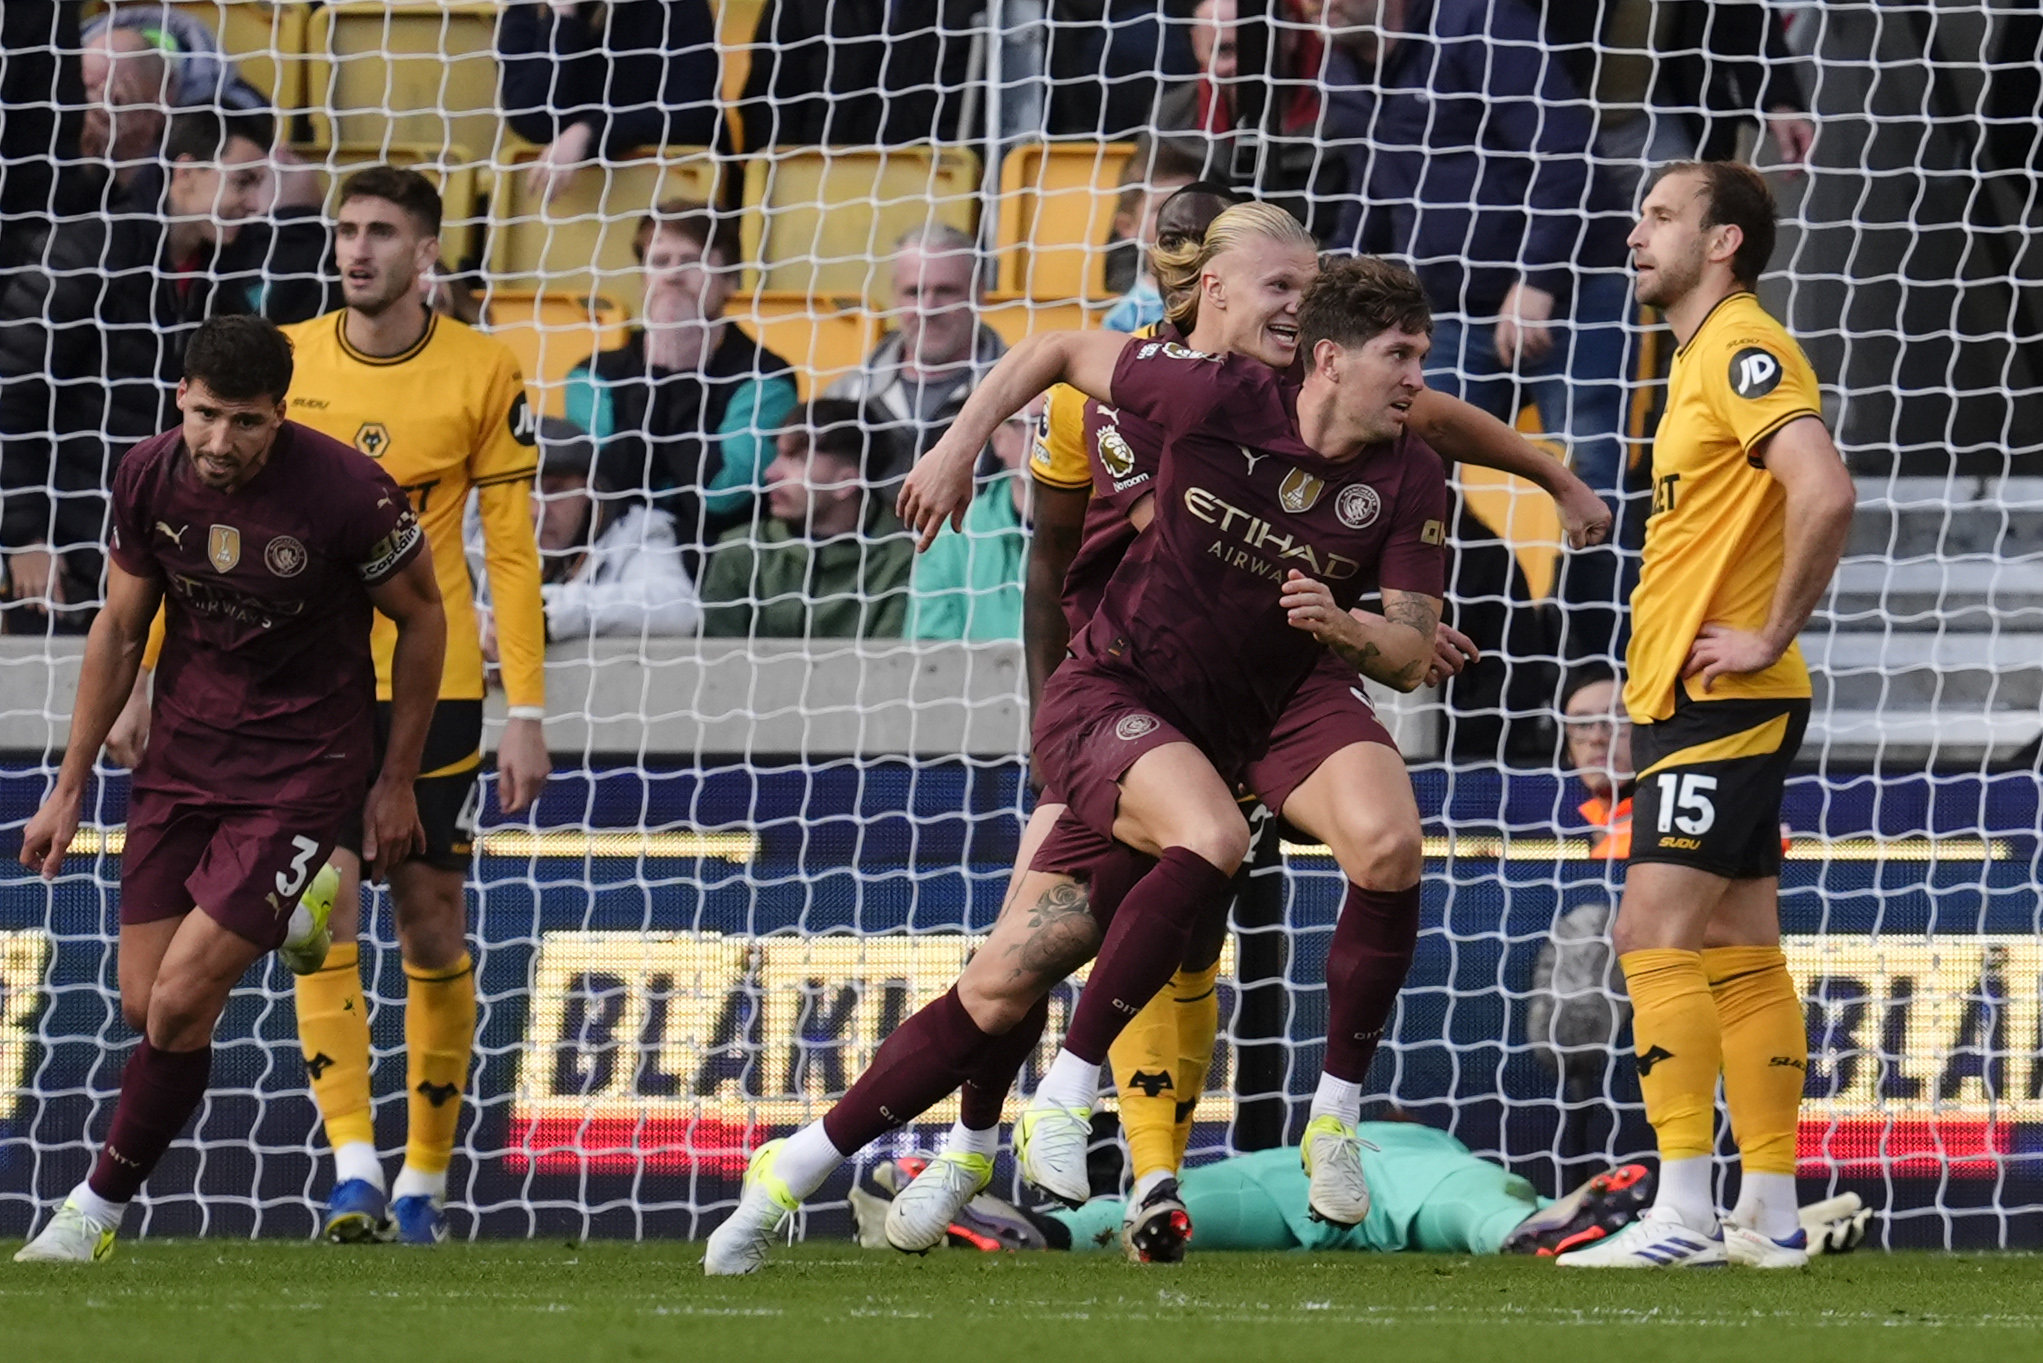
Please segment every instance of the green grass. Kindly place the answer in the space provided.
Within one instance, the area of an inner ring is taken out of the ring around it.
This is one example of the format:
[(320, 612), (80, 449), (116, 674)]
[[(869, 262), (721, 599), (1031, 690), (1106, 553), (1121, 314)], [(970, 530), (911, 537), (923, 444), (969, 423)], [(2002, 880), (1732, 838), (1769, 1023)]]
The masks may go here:
[(1543, 1261), (1462, 1258), (1206, 1254), (1177, 1269), (1139, 1269), (1103, 1255), (981, 1255), (951, 1250), (920, 1259), (818, 1243), (778, 1253), (766, 1271), (749, 1279), (704, 1279), (698, 1245), (534, 1242), (453, 1245), (430, 1251), (216, 1240), (124, 1243), (111, 1263), (79, 1269), (0, 1262), (0, 1357), (10, 1360), (237, 1359), (597, 1360), (668, 1357), (751, 1363), (829, 1358), (1088, 1363), (1113, 1357), (1195, 1360), (1427, 1360), (1588, 1363), (1600, 1358), (1965, 1363), (2043, 1358), (2043, 1259), (2019, 1255), (1854, 1254), (1796, 1272), (1566, 1273)]

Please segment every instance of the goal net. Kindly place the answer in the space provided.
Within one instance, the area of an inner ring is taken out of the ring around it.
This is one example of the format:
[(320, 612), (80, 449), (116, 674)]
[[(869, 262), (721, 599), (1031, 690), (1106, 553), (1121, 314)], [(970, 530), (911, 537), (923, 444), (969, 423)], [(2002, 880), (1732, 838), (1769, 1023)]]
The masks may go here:
[[(1800, 1150), (1805, 1199), (1850, 1188), (1880, 1210), (1890, 1245), (2037, 1244), (2043, 1237), (2043, 935), (2038, 906), (2038, 734), (2043, 732), (2043, 268), (2036, 251), (2040, 29), (2032, 11), (1992, 4), (1439, 4), (1439, 43), (1379, 32), (1368, 0), (1005, 0), (858, 7), (771, 0), (595, 5), (173, 3), (66, 6), (9, 2), (5, 18), (1, 454), (9, 586), (0, 669), (9, 827), (27, 820), (60, 758), (90, 604), (94, 500), (129, 433), (104, 415), (78, 430), (76, 391), (174, 382), (175, 365), (106, 374), (149, 310), (70, 313), (61, 242), (98, 220), (160, 217), (162, 199), (130, 196), (177, 107), (273, 110), (276, 202), (239, 225), (271, 232), (252, 306), (330, 307), (329, 272), (282, 249), (357, 166), (417, 166), (445, 196), (440, 294), (516, 351), (539, 411), (577, 417), (578, 366), (626, 343), (647, 307), (639, 223), (671, 198), (719, 205), (736, 270), (725, 316), (787, 364), (792, 394), (716, 430), (765, 451), (738, 482), (737, 540), (776, 535), (764, 469), (789, 403), (851, 388), (903, 447), (942, 422), (944, 385), (1033, 329), (1104, 326), (1138, 310), (1148, 191), (1200, 174), (1291, 206), (1329, 246), (1405, 252), (1460, 291), (1434, 304), (1460, 342), (1435, 379), (1493, 407), (1594, 480), (1619, 509), (1621, 554), (1568, 560), (1543, 494), (1482, 469), (1459, 472), (1452, 612), (1487, 658), (1445, 690), (1379, 698), (1409, 763), (1428, 835), (1419, 956), (1368, 1085), (1372, 1106), (1440, 1126), (1554, 1194), (1608, 1163), (1651, 1155), (1607, 926), (1621, 885), (1566, 742), (1613, 732), (1561, 721), (1562, 696), (1611, 650), (1646, 505), (1669, 334), (1628, 300), (1621, 247), (1598, 255), (1596, 231), (1623, 228), (1650, 165), (1695, 153), (1753, 159), (1780, 197), (1783, 229), (1760, 292), (1808, 348), (1861, 499), (1843, 566), (1801, 641), (1817, 681), (1813, 720), (1784, 807), (1783, 929), (1811, 1040)], [(996, 915), (1029, 796), (1022, 650), (997, 630), (904, 639), (921, 611), (906, 573), (860, 578), (870, 637), (836, 638), (819, 601), (748, 585), (734, 637), (701, 639), (642, 619), (548, 647), (550, 787), (529, 817), (485, 805), (469, 900), (483, 1014), (450, 1193), (457, 1234), (701, 1235), (729, 1207), (748, 1151), (825, 1109), (898, 1022), (947, 986)], [(0, 1234), (18, 1234), (85, 1171), (135, 1035), (120, 1018), (114, 950), (126, 774), (107, 764), (63, 875), (0, 889)], [(296, 1040), (289, 976), (266, 962), (240, 986), (219, 1029), (212, 1094), (145, 1194), (145, 1233), (309, 1234), (332, 1177)], [(1195, 1163), (1296, 1138), (1320, 1062), (1325, 956), (1343, 880), (1324, 850), (1279, 827), (1263, 847), (1224, 960), (1222, 1034), (1192, 1147)], [(403, 981), (387, 897), (364, 914), (380, 1146), (404, 1144)], [(1498, 297), (1481, 280), (1559, 273), (1553, 361), (1512, 371), (1493, 353)], [(975, 527), (972, 553), (1011, 564), (957, 589), (987, 616), (1019, 615), (1019, 514)], [(868, 355), (913, 328), (928, 358), (958, 309), (980, 327), (919, 386)], [(951, 301), (901, 262), (961, 239), (977, 267)], [(843, 1228), (842, 1176), (811, 1208), (811, 1234)], [(930, 1145), (946, 1106), (876, 1153)], [(183, 287), (168, 257), (141, 266), (159, 295)], [(698, 590), (716, 552), (680, 529)], [(1059, 990), (1046, 1059), (1078, 985)], [(1527, 220), (1566, 240), (1539, 258)], [(887, 552), (869, 519), (861, 573)], [(982, 500), (1010, 486), (990, 453)], [(851, 32), (853, 8), (892, 27)]]

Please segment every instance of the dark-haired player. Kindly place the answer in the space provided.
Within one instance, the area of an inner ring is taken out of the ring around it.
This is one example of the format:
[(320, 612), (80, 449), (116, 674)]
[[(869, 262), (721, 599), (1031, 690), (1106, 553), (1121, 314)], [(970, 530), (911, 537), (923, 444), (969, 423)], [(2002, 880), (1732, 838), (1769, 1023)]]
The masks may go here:
[[(166, 637), (155, 691), (153, 740), (134, 775), (122, 869), (119, 975), (124, 1018), (144, 1035), (125, 1068), (111, 1131), (94, 1167), (17, 1260), (96, 1261), (109, 1255), (124, 1210), (199, 1103), (209, 1082), (211, 1032), (233, 986), (256, 959), (283, 943), (295, 905), (349, 823), (361, 823), (364, 854), (378, 873), (415, 853), (422, 837), (413, 791), (445, 648), (445, 617), (417, 518), (393, 480), (345, 446), (284, 418), (293, 368), (289, 343), (267, 320), (239, 315), (208, 321), (192, 336), (177, 397), (183, 424), (132, 449), (113, 478), (107, 600), (87, 640), (66, 752), (54, 789), (25, 830), (21, 862), (54, 880), (72, 840), (94, 759), (131, 691), (153, 618), (166, 602)], [(392, 704), (379, 767), (369, 623), (377, 611), (393, 623)]]

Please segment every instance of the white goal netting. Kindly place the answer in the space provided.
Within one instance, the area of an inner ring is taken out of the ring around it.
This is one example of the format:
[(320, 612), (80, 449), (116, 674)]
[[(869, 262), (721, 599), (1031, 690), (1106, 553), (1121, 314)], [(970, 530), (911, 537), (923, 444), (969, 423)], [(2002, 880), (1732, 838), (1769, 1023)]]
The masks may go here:
[[(919, 6), (768, 0), (593, 4), (9, 4), (0, 74), (0, 545), (9, 567), (0, 685), (8, 827), (26, 821), (57, 762), (92, 599), (104, 473), (174, 378), (177, 329), (203, 306), (263, 308), (292, 321), (336, 305), (321, 216), (348, 170), (385, 161), (427, 172), (446, 200), (438, 297), (513, 348), (541, 411), (597, 426), (599, 454), (721, 442), (728, 478), (677, 518), (676, 560), (722, 630), (645, 612), (548, 648), (552, 786), (529, 818), (486, 810), (470, 905), (484, 1011), (452, 1187), (457, 1234), (698, 1235), (730, 1201), (748, 1149), (822, 1110), (898, 1020), (943, 989), (994, 915), (1028, 800), (1019, 599), (1024, 524), (997, 448), (948, 614), (876, 517), (830, 601), (756, 574), (713, 601), (717, 536), (775, 543), (771, 438), (795, 401), (853, 391), (904, 461), (946, 411), (949, 390), (1030, 329), (1116, 324), (1140, 308), (1143, 211), (1155, 190), (1203, 174), (1279, 199), (1329, 244), (1412, 255), (1444, 322), (1436, 379), (1514, 419), (1619, 506), (1622, 552), (1566, 562), (1545, 497), (1499, 474), (1461, 473), (1453, 610), (1490, 658), (1444, 691), (1386, 702), (1428, 821), (1424, 937), (1371, 1093), (1556, 1191), (1601, 1164), (1650, 1152), (1604, 932), (1623, 872), (1599, 855), (1557, 709), (1569, 682), (1615, 648), (1671, 341), (1627, 296), (1621, 239), (1645, 167), (1693, 153), (1753, 159), (1781, 199), (1783, 232), (1761, 293), (1809, 349), (1861, 500), (1843, 568), (1801, 642), (1817, 678), (1815, 716), (1787, 799), (1783, 915), (1812, 1045), (1801, 1149), (1805, 1188), (1861, 1191), (1896, 1245), (2043, 1243), (2043, 911), (2039, 911), (2037, 735), (2043, 732), (2043, 200), (2043, 24), (2016, 4), (1459, 0), (944, 0)], [(133, 1036), (120, 1019), (113, 957), (125, 775), (109, 766), (63, 877), (0, 884), (0, 1234), (14, 1234), (87, 1167)], [(297, 1047), (288, 977), (267, 965), (239, 990), (221, 1027), (213, 1095), (148, 1189), (146, 1231), (306, 1235), (331, 1176)], [(1330, 858), (1294, 841), (1265, 861), (1226, 959), (1221, 1045), (1193, 1145), (1196, 1160), (1293, 1138), (1319, 1065), (1324, 957), (1342, 881)], [(725, 317), (772, 355), (666, 392), (632, 417), (591, 406), (584, 362), (629, 344), (649, 305), (640, 220), (673, 198), (714, 205), (734, 268)], [(218, 256), (113, 258), (168, 211), (158, 164), (167, 116), (190, 107), (274, 115), (271, 184)], [(403, 980), (386, 900), (364, 918), (381, 1145), (403, 1144)], [(1494, 353), (1501, 291), (1520, 276), (1555, 286), (1554, 358), (1513, 371)], [(602, 485), (618, 504), (701, 492), (683, 475), (660, 486)], [(917, 335), (932, 378), (901, 369), (888, 335)], [(1431, 35), (1382, 30), (1409, 9), (1433, 13)]]

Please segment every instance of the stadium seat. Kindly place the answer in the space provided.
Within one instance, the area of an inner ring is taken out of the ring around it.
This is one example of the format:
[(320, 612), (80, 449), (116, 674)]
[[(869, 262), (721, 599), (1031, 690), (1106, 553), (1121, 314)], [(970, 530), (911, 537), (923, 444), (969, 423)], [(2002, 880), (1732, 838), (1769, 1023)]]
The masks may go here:
[(387, 145), (344, 144), (313, 153), (310, 159), (321, 175), (325, 190), (325, 210), (330, 218), (335, 208), (338, 185), (352, 172), (377, 163), (417, 169), (436, 185), (443, 199), (441, 258), (453, 270), (480, 257), (484, 209), (478, 183), (478, 168), (464, 148), (391, 143)]
[(483, 328), (514, 350), (528, 384), (539, 392), (541, 415), (564, 414), (564, 379), (571, 369), (599, 350), (614, 348), (624, 341), (626, 318), (624, 310), (609, 299), (595, 296), (492, 288), (483, 310)]
[(492, 211), (493, 229), (490, 269), (494, 276), (512, 285), (563, 293), (598, 293), (617, 300), (635, 313), (642, 293), (632, 245), (640, 217), (657, 201), (676, 196), (715, 202), (721, 165), (707, 148), (646, 149), (629, 159), (586, 171), (552, 204), (544, 203), (524, 168), (538, 154), (534, 151), (516, 153), (496, 177)]
[(1008, 151), (1001, 162), (997, 241), (1001, 290), (1038, 299), (1106, 298), (1105, 262), (1118, 196), (1117, 183), (1132, 144), (1076, 140), (1026, 144)]
[(743, 331), (795, 366), (798, 391), (804, 400), (820, 392), (841, 375), (857, 370), (879, 336), (879, 319), (864, 308), (857, 297), (822, 297), (762, 292), (735, 297), (727, 313)]
[(1097, 329), (1105, 309), (1077, 301), (1043, 302), (1002, 292), (990, 295), (980, 315), (1010, 346), (1032, 332), (1046, 331)]
[(900, 235), (932, 219), (969, 231), (974, 230), (979, 167), (976, 155), (958, 147), (923, 145), (897, 148), (810, 148), (775, 150), (750, 158), (746, 163), (742, 243), (754, 276), (747, 285), (777, 294), (852, 295), (883, 299), (892, 244)]
[(446, 149), (462, 148), (488, 162), (507, 138), (498, 105), (498, 67), (493, 46), (498, 6), (486, 3), (450, 3), (445, 0), (395, 0), (394, 4), (345, 1), (318, 8), (312, 15), (307, 43), (307, 101), (316, 145), (378, 145), (389, 142)]
[(751, 57), (749, 45), (757, 31), (758, 21), (766, 0), (717, 0), (715, 13), (720, 59), (722, 97), (727, 108), (735, 108), (741, 96), (750, 71)]

